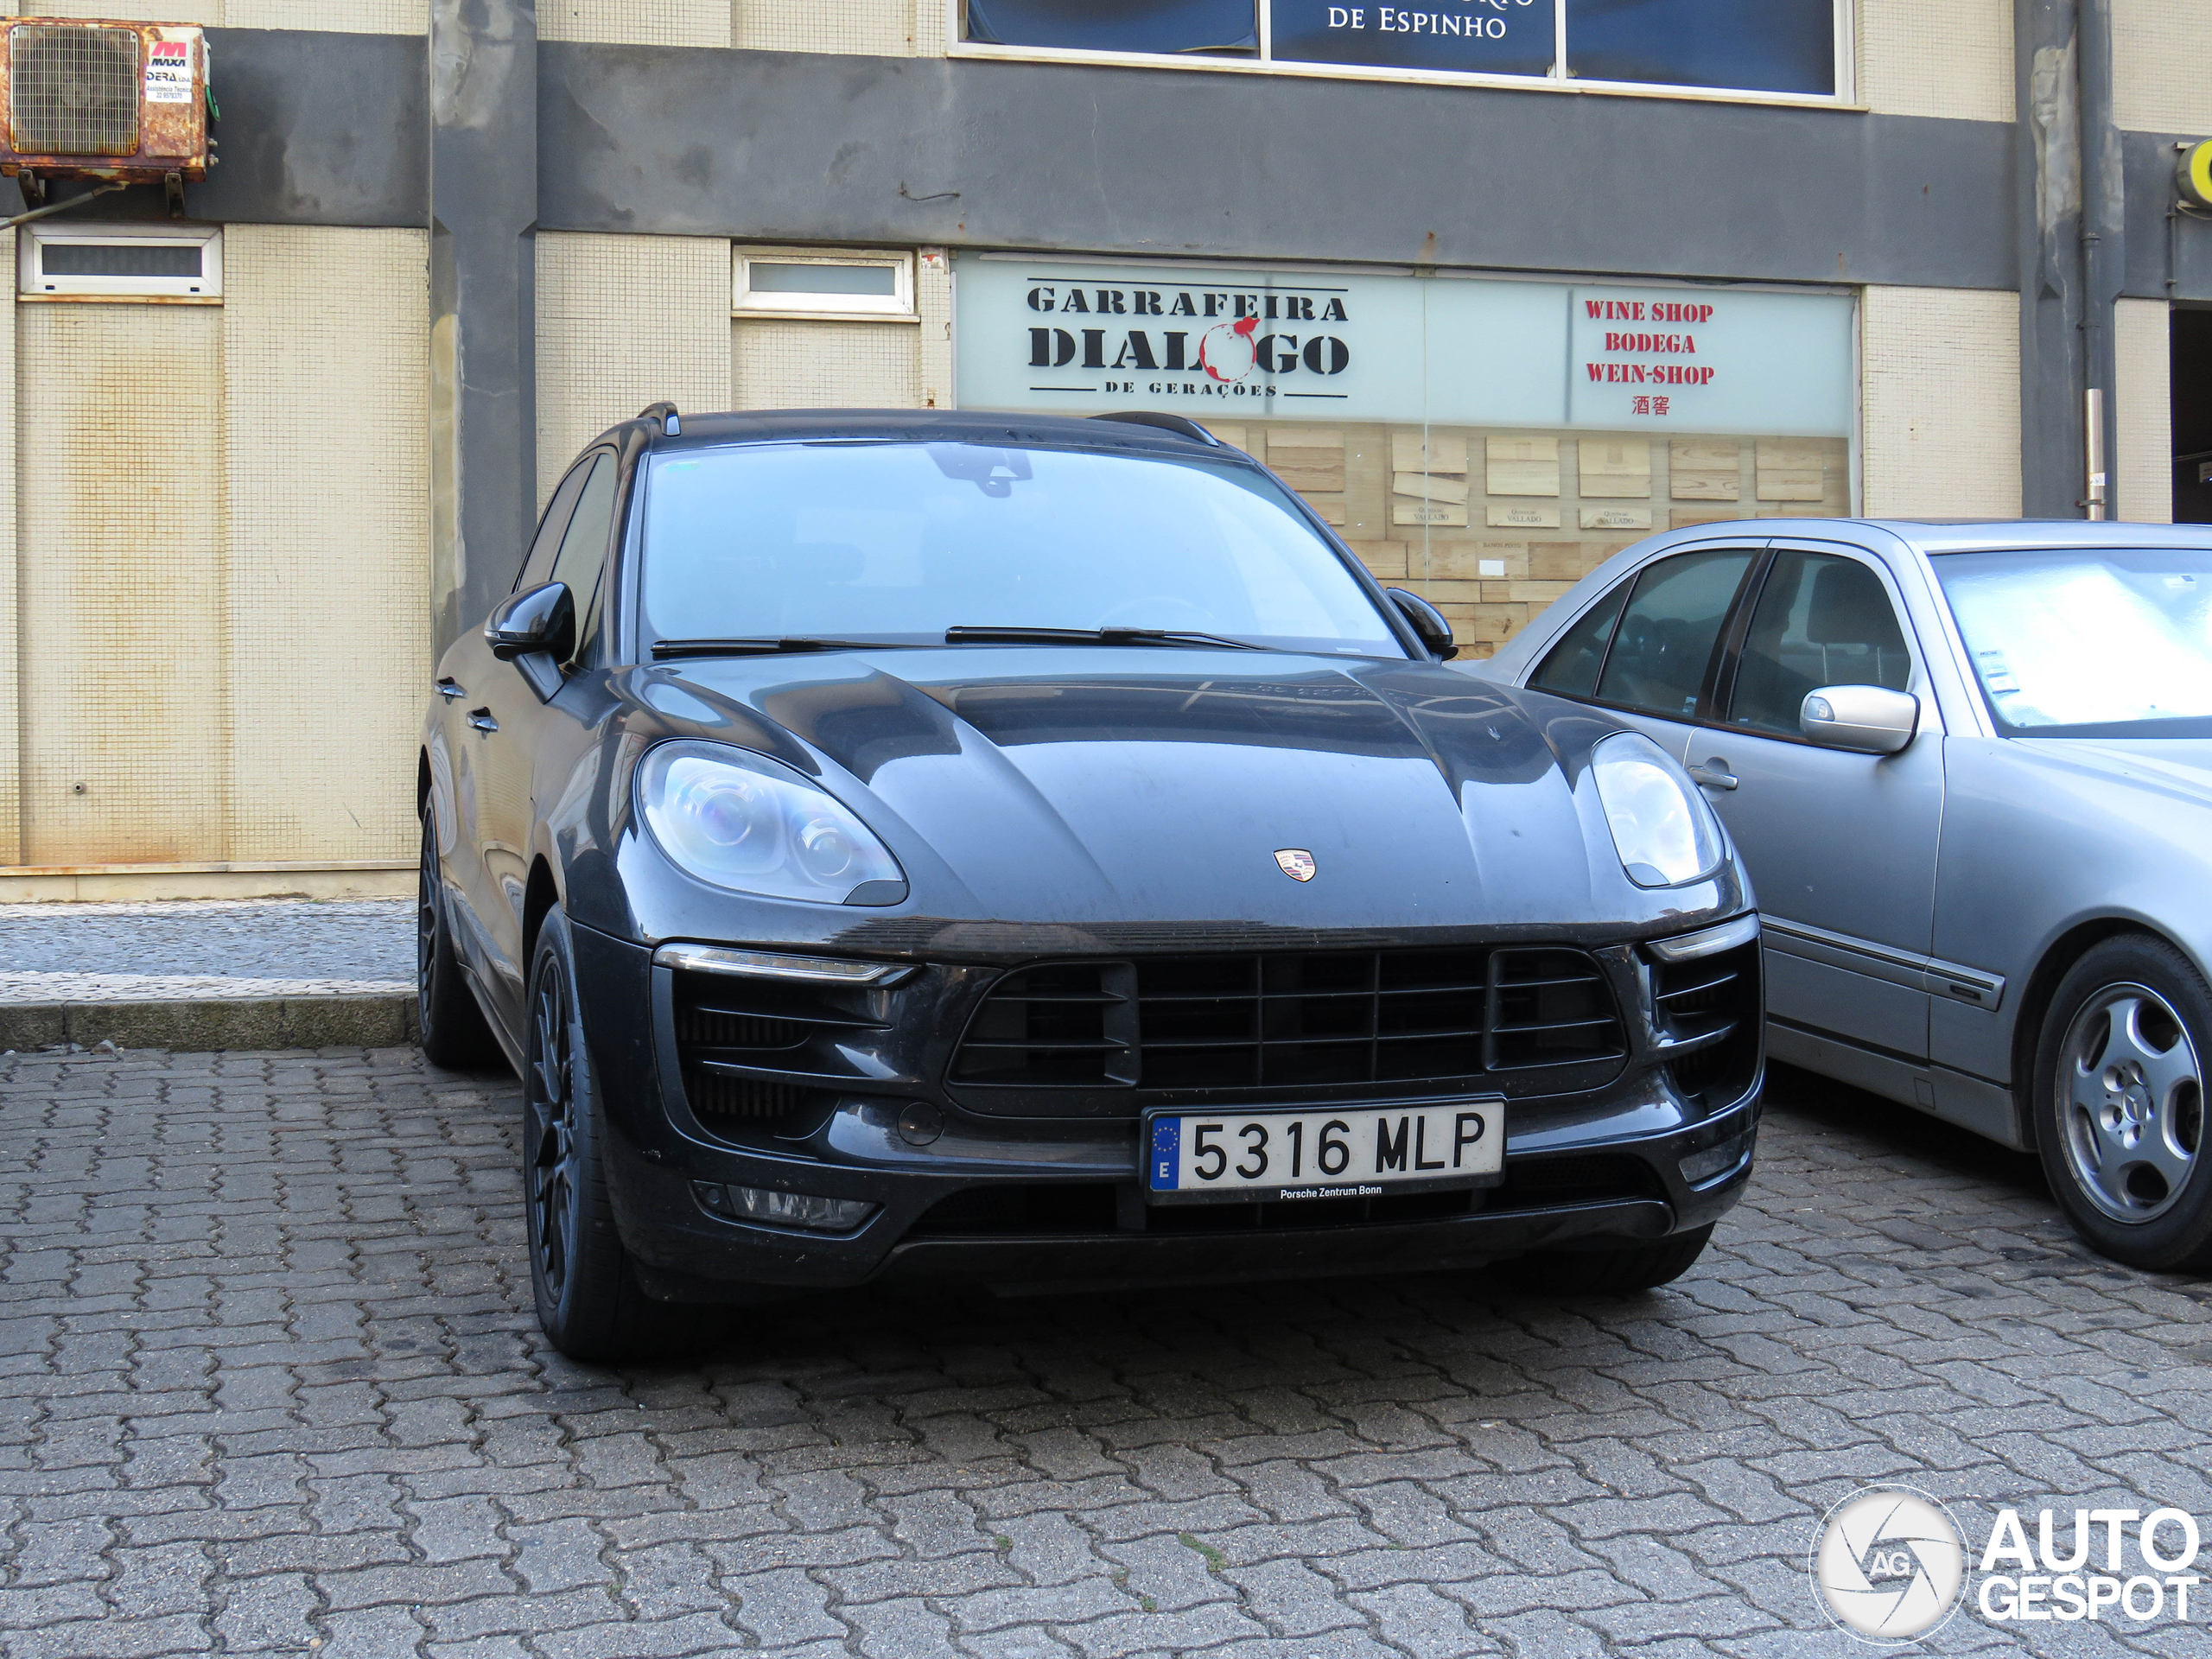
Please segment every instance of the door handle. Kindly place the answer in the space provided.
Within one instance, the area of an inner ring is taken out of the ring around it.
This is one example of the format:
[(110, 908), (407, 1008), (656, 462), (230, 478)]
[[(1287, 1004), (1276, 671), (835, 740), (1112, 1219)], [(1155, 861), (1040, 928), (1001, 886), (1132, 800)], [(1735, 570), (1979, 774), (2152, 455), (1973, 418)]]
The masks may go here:
[(465, 694), (465, 689), (449, 676), (439, 677), (435, 683), (435, 688), (440, 695), (449, 700), (458, 699)]
[(1721, 757), (1711, 757), (1706, 763), (1691, 765), (1688, 770), (1693, 779), (1702, 786), (1724, 791), (1732, 791), (1738, 787), (1738, 779), (1727, 771), (1727, 763)]
[(498, 722), (492, 715), (488, 708), (480, 708), (470, 712), (467, 716), (467, 723), (480, 732), (487, 734), (495, 733), (499, 729)]

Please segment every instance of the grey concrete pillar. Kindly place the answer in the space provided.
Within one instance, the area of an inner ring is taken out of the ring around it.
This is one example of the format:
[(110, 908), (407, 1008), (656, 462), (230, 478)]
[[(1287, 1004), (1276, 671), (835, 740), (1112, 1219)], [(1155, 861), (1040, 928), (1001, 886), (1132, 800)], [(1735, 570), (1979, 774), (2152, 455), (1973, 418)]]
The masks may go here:
[(509, 589), (536, 518), (534, 236), (537, 208), (536, 0), (430, 0), (430, 259), (432, 594), (439, 652)]
[(2083, 379), (2082, 231), (2082, 193), (2079, 62), (2075, 0), (2015, 0), (2018, 255), (2021, 306), (2022, 512), (2031, 518), (2080, 518), (2083, 481)]

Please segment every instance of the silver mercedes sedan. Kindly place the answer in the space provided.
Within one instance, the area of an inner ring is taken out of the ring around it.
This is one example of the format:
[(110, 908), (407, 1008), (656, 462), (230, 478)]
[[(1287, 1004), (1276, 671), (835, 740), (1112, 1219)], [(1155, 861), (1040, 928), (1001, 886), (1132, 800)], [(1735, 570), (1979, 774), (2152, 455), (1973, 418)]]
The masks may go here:
[(2084, 1238), (2108, 1256), (2148, 1269), (2212, 1271), (2212, 1151), (2205, 1146), (2204, 1087), (2212, 1032), (2212, 528), (2060, 522), (1962, 524), (1772, 519), (1717, 524), (1647, 539), (1614, 556), (1549, 607), (1475, 673), (1592, 705), (1640, 728), (1682, 761), (1719, 812), (1752, 876), (1763, 915), (1770, 1053), (2040, 1155), (2056, 1195)]

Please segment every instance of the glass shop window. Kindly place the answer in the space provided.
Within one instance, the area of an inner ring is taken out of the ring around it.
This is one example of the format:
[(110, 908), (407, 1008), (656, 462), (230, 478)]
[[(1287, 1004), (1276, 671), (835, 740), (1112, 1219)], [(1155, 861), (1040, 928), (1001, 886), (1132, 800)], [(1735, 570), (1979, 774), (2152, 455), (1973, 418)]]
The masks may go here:
[(1256, 0), (966, 0), (966, 39), (983, 43), (1074, 48), (1126, 53), (1256, 56), (1260, 48)]
[(1822, 97), (1837, 96), (1845, 25), (1842, 0), (1407, 0), (1406, 4), (1336, 3), (1330, 0), (965, 0), (963, 40), (974, 44), (1133, 54), (1237, 56), (1269, 62), (1351, 66)]

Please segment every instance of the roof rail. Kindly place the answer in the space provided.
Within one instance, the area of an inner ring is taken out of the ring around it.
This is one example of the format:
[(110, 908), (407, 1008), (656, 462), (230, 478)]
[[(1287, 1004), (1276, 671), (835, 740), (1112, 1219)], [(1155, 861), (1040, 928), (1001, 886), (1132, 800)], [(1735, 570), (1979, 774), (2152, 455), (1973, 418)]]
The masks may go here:
[(1088, 417), (1095, 420), (1113, 421), (1154, 427), (1214, 447), (1227, 447), (1197, 422), (1180, 415), (1153, 411), (1135, 410), (1103, 413)]
[(642, 420), (658, 420), (667, 435), (674, 436), (681, 435), (680, 416), (676, 405), (671, 401), (659, 401), (650, 404), (639, 411), (637, 418)]

